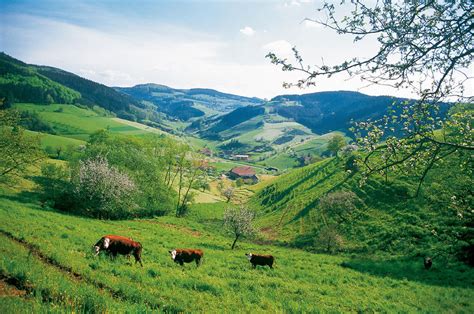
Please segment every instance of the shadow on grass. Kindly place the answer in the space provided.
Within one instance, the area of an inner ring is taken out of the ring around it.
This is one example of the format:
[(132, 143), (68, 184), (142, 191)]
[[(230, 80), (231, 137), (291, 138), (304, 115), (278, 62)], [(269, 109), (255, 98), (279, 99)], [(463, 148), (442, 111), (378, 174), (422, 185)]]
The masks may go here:
[(440, 260), (434, 260), (431, 270), (426, 270), (423, 265), (423, 260), (421, 257), (417, 259), (384, 260), (357, 259), (357, 258), (341, 263), (342, 267), (354, 270), (363, 273), (379, 277), (387, 277), (399, 280), (403, 280), (414, 281), (426, 284), (447, 287), (459, 287), (463, 288), (474, 289), (474, 268), (461, 264), (452, 265)]
[(0, 199), (3, 199), (17, 202), (21, 203), (38, 204), (39, 204), (41, 198), (39, 193), (30, 191), (21, 191), (21, 192), (13, 194), (0, 194)]

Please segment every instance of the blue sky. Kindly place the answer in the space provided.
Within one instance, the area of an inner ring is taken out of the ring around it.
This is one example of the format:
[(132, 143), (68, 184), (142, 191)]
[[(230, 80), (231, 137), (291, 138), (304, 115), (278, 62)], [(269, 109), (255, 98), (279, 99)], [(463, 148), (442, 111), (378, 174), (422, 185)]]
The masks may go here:
[(319, 2), (310, 0), (264, 1), (33, 1), (12, 1), (0, 0), (0, 50), (28, 63), (55, 66), (110, 86), (129, 86), (150, 82), (181, 88), (204, 87), (236, 94), (269, 98), (286, 93), (302, 93), (327, 90), (357, 90), (369, 94), (400, 94), (386, 88), (361, 88), (365, 85), (358, 80), (341, 76), (321, 81), (316, 88), (301, 90), (286, 90), (281, 87), (283, 81), (293, 81), (301, 77), (295, 73), (282, 72), (263, 57), (271, 50), (284, 57), (290, 57), (291, 46), (297, 46), (308, 63), (319, 63), (323, 57), (326, 63), (339, 62), (354, 56), (367, 56), (377, 48), (372, 41), (354, 46), (351, 39), (340, 36), (313, 23), (304, 22), (304, 18), (317, 18)]

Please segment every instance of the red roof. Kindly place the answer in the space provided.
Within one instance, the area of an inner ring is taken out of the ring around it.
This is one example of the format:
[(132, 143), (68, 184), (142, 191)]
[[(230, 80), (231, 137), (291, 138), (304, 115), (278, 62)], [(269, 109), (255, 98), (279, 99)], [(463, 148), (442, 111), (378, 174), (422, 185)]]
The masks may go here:
[(231, 172), (239, 176), (244, 177), (251, 177), (255, 175), (256, 175), (256, 173), (252, 167), (248, 166), (240, 166), (232, 169), (231, 168)]

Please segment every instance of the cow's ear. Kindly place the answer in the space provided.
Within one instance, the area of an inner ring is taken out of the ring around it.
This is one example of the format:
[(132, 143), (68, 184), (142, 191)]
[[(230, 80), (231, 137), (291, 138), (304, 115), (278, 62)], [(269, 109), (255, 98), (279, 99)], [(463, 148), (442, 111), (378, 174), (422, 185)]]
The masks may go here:
[(171, 254), (172, 251), (171, 250), (167, 251)]

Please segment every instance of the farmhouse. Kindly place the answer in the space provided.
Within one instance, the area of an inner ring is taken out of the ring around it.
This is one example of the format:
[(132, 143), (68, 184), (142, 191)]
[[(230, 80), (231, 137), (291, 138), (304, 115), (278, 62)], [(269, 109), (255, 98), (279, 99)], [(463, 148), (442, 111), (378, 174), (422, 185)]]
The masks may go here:
[(232, 155), (231, 159), (233, 160), (237, 160), (248, 161), (250, 156), (246, 154), (235, 154), (237, 155)]
[(252, 167), (248, 166), (238, 166), (240, 167), (235, 167), (231, 169), (229, 173), (229, 177), (232, 179), (237, 179), (241, 178), (246, 181), (250, 181), (254, 182), (254, 183), (258, 181), (255, 170)]

